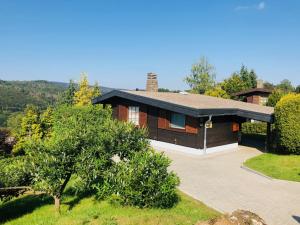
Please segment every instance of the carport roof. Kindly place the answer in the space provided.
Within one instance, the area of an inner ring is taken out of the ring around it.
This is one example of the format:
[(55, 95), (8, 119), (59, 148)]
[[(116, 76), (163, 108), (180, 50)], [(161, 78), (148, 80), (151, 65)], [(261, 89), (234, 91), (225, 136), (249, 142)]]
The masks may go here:
[(201, 117), (209, 115), (234, 115), (266, 122), (273, 122), (273, 118), (274, 108), (272, 107), (262, 106), (254, 104), (238, 101), (227, 99), (220, 98), (197, 94), (183, 93), (159, 92), (133, 91), (127, 91), (115, 90), (102, 96), (97, 97), (93, 101), (94, 104), (107, 102), (107, 100), (113, 97), (118, 97), (127, 99), (141, 103), (146, 104), (176, 112), (185, 114), (190, 115), (196, 117)]

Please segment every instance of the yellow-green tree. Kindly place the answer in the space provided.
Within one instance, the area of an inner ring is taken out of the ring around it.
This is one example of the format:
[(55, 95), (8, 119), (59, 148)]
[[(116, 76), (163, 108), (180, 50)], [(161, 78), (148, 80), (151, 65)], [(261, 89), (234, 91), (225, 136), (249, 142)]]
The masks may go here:
[(91, 104), (91, 100), (93, 97), (93, 90), (89, 85), (88, 79), (86, 73), (82, 73), (81, 76), (81, 78), (79, 84), (79, 89), (75, 92), (74, 101), (76, 106), (84, 106), (89, 105)]
[(228, 99), (231, 97), (226, 93), (227, 92), (220, 87), (222, 86), (217, 86), (212, 89), (210, 89), (206, 91), (205, 92), (204, 94), (209, 96), (218, 97)]
[(93, 93), (92, 97), (94, 98), (100, 96), (101, 94), (101, 90), (99, 85), (97, 81), (96, 81), (94, 86), (93, 89)]

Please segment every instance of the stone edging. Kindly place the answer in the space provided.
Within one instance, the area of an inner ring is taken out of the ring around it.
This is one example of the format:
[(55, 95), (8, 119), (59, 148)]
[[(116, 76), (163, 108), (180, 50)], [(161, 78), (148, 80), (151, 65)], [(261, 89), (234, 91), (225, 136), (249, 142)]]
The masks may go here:
[(252, 169), (244, 165), (245, 161), (244, 161), (242, 165), (240, 167), (245, 170), (249, 172), (251, 172), (258, 175), (268, 179), (271, 180), (272, 180), (274, 179), (262, 173)]

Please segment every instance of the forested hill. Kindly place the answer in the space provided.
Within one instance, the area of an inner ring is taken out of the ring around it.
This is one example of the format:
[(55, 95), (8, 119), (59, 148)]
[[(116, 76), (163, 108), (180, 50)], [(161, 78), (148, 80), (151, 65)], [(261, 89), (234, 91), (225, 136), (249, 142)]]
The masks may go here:
[[(0, 127), (5, 126), (5, 122), (7, 118), (11, 113), (21, 111), (25, 108), (27, 104), (33, 104), (41, 108), (45, 108), (49, 105), (54, 104), (58, 97), (59, 93), (64, 91), (68, 87), (68, 83), (56, 82), (46, 81), (42, 80), (32, 81), (8, 81), (0, 80)], [(101, 87), (102, 92), (107, 92), (111, 88)]]

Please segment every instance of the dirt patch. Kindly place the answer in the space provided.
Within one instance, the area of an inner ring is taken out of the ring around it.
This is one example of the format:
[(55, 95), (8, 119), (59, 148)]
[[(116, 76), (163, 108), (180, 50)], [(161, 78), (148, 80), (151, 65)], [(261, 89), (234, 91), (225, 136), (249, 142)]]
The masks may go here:
[(261, 218), (257, 215), (249, 211), (241, 210), (237, 210), (232, 213), (233, 214), (225, 215), (220, 218), (211, 220), (207, 222), (200, 222), (195, 225), (267, 225), (262, 218)]

